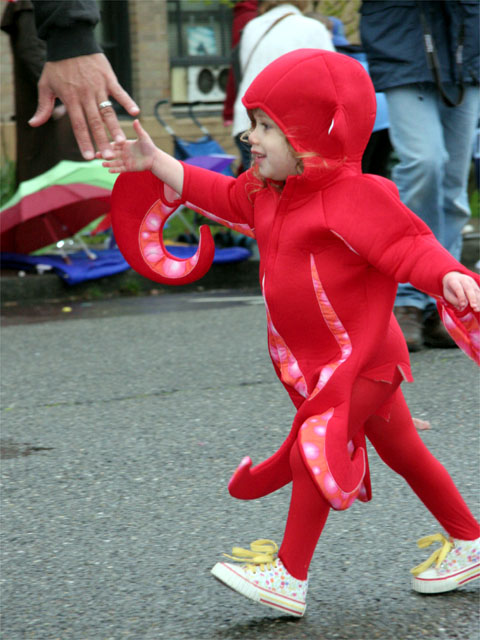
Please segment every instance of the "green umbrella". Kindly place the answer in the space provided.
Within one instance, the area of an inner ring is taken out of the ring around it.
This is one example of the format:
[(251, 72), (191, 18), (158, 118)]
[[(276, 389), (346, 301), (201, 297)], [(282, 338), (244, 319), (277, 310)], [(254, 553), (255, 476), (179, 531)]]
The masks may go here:
[(53, 185), (80, 184), (86, 184), (112, 190), (114, 184), (117, 176), (109, 173), (107, 169), (102, 166), (102, 160), (95, 160), (88, 162), (77, 162), (64, 160), (46, 172), (36, 177), (21, 183), (12, 198), (0, 208), (0, 212), (13, 206), (25, 197)]

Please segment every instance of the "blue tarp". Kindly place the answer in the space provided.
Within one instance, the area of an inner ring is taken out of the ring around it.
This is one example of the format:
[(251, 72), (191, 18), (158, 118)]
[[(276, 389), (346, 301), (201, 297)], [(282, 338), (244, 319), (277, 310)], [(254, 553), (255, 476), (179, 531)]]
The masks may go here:
[[(35, 270), (37, 265), (49, 265), (53, 271), (67, 283), (71, 285), (112, 275), (128, 270), (130, 267), (117, 248), (110, 249), (92, 250), (97, 256), (96, 260), (89, 259), (83, 251), (67, 255), (72, 262), (68, 265), (61, 256), (53, 254), (39, 255), (28, 255), (4, 252), (0, 253), (0, 261), (2, 268), (29, 271)], [(214, 263), (238, 262), (248, 259), (251, 255), (248, 249), (241, 247), (233, 247), (229, 248), (215, 248)], [(197, 246), (166, 245), (166, 250), (177, 258), (189, 258), (197, 251)]]

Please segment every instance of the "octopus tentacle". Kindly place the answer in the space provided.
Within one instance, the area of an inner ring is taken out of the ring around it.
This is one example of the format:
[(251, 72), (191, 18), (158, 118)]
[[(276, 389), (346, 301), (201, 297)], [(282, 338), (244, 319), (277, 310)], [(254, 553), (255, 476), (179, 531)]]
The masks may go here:
[(292, 431), (281, 447), (272, 456), (252, 468), (252, 461), (250, 457), (244, 457), (229, 481), (228, 488), (230, 494), (237, 499), (250, 500), (259, 498), (274, 492), (291, 482), (292, 477), (289, 460), (290, 456), (290, 451), (296, 438), (296, 433)]
[(157, 277), (151, 278), (166, 284), (182, 285), (199, 279), (208, 271), (212, 263), (214, 250), (210, 229), (206, 226), (202, 226), (200, 230), (200, 240), (198, 248), (194, 255), (186, 259), (180, 259), (172, 255), (166, 250), (163, 240), (163, 230), (165, 223), (174, 212), (175, 208), (169, 207), (159, 200), (152, 205), (140, 225), (138, 237), (140, 252), (145, 262)]
[(452, 338), (461, 349), (475, 362), (480, 365), (480, 316), (467, 307), (467, 311), (458, 312), (442, 298), (437, 298), (437, 307), (444, 326)]
[(165, 247), (163, 240), (163, 230), (167, 220), (183, 203), (180, 197), (171, 190), (163, 190), (164, 185), (150, 172), (146, 172), (121, 174), (117, 179), (112, 194), (112, 224), (115, 238), (120, 250), (130, 266), (143, 276), (157, 282), (170, 285), (183, 285), (197, 280), (205, 275), (213, 262), (215, 250), (214, 241), (209, 228), (205, 226), (200, 227), (200, 241), (196, 254), (186, 259), (178, 258), (170, 254)]
[[(335, 410), (331, 408), (322, 414), (312, 416), (306, 420), (300, 428), (299, 437), (300, 449), (306, 465), (324, 496), (335, 510), (344, 510), (351, 506), (355, 499), (365, 492), (365, 487), (363, 482), (366, 471), (366, 454), (365, 449), (360, 447), (356, 449), (351, 442), (342, 447), (335, 446), (335, 462), (340, 463), (344, 469), (343, 480), (346, 484), (342, 487), (337, 480), (327, 453), (329, 444), (327, 439), (338, 438), (339, 432), (331, 422), (335, 415)], [(346, 454), (339, 459), (340, 452)]]

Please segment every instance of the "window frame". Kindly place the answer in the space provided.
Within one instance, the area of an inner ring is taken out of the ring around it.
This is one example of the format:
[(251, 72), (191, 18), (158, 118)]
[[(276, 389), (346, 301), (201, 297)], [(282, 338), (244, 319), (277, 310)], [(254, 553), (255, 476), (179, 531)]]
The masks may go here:
[(233, 17), (231, 7), (220, 0), (210, 0), (207, 5), (204, 1), (205, 7), (210, 13), (219, 18), (218, 22), (221, 34), (220, 43), (221, 52), (219, 54), (199, 56), (197, 55), (189, 55), (187, 51), (188, 45), (184, 36), (183, 26), (190, 16), (199, 16), (199, 11), (184, 9), (182, 6), (182, 0), (167, 0), (167, 13), (169, 25), (173, 23), (176, 29), (179, 49), (179, 53), (170, 51), (170, 65), (177, 67), (202, 66), (224, 66), (230, 64), (231, 52), (231, 34)]

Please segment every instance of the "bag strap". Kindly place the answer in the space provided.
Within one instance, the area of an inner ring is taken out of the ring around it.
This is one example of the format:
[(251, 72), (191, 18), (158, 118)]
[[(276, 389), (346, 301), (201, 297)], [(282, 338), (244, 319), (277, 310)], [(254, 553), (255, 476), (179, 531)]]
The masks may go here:
[(243, 69), (242, 70), (242, 74), (244, 75), (249, 64), (252, 58), (254, 53), (263, 39), (276, 25), (287, 17), (293, 15), (297, 15), (293, 12), (288, 12), (290, 13), (285, 14), (274, 21), (262, 35), (256, 43), (251, 51)]
[(455, 60), (459, 82), (459, 95), (455, 103), (446, 93), (442, 84), (437, 53), (432, 33), (427, 21), (424, 10), (423, 3), (418, 0), (417, 5), (419, 9), (424, 36), (424, 44), (428, 65), (433, 75), (434, 79), (443, 101), (448, 107), (455, 107), (460, 105), (463, 100), (465, 90), (462, 72), (464, 36), (464, 25), (463, 21), (460, 28), (457, 48), (455, 54)]

